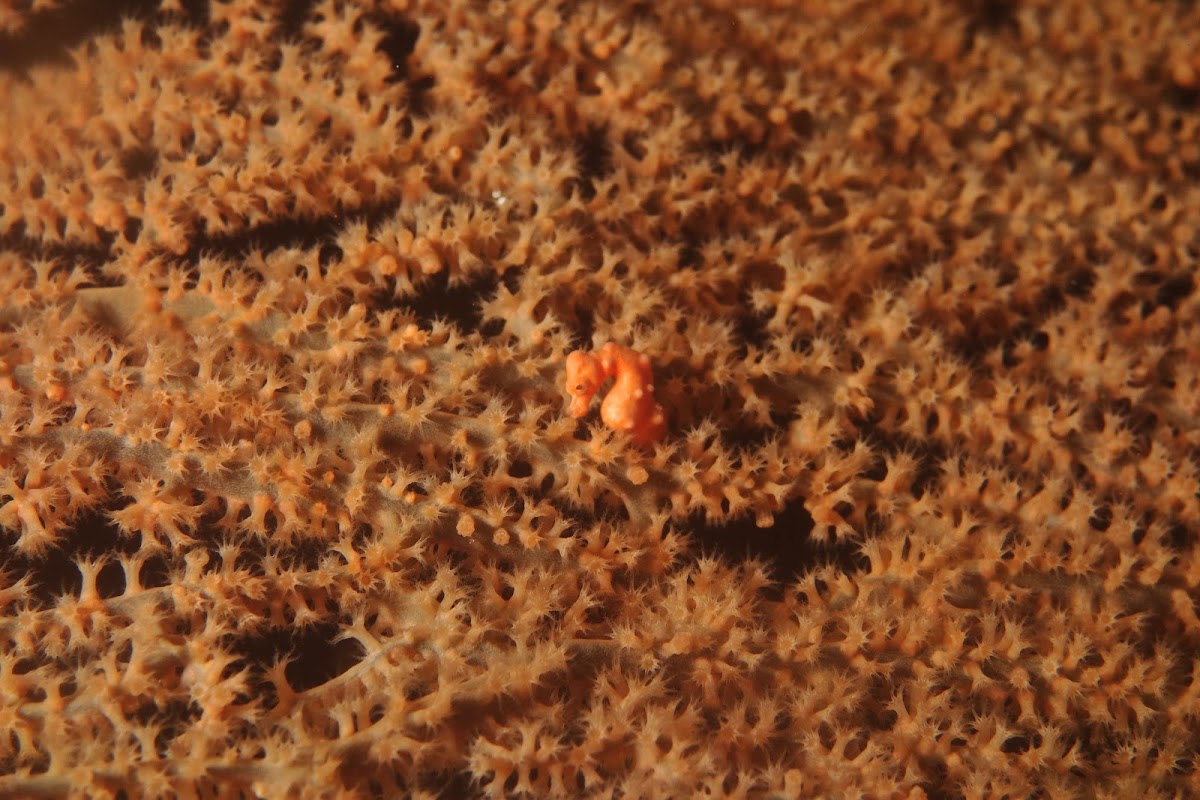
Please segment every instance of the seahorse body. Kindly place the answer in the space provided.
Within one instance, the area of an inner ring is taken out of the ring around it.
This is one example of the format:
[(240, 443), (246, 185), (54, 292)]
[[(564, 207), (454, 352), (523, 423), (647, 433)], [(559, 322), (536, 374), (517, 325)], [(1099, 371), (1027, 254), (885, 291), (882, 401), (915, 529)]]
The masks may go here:
[(601, 418), (609, 428), (629, 433), (637, 445), (644, 445), (660, 440), (666, 433), (666, 423), (664, 411), (654, 398), (653, 376), (650, 361), (646, 356), (627, 347), (609, 342), (601, 348), (599, 356), (579, 351), (572, 352), (567, 358), (567, 388), (572, 397), (570, 413), (578, 418), (585, 415), (591, 399), (608, 376), (615, 376), (615, 383), (601, 404)]

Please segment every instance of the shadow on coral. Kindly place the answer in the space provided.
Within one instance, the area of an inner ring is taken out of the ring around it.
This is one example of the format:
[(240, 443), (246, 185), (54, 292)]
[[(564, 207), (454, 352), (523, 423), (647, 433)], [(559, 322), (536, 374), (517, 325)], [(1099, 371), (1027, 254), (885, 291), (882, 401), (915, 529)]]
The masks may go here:
[(479, 330), (482, 324), (482, 310), (479, 303), (479, 297), (492, 295), (499, 281), (493, 277), (463, 282), (450, 282), (448, 271), (443, 270), (421, 285), (413, 298), (395, 301), (394, 306), (409, 309), (415, 313), (422, 327), (427, 327), (435, 320), (451, 323), (461, 331), (468, 332)]
[(725, 525), (708, 524), (699, 516), (690, 520), (687, 529), (695, 549), (719, 554), (726, 562), (736, 562), (751, 558), (767, 561), (777, 585), (769, 591), (775, 595), (781, 594), (781, 588), (807, 573), (822, 566), (833, 566), (846, 573), (862, 571), (869, 566), (855, 542), (843, 540), (830, 544), (820, 541), (813, 535), (814, 521), (798, 497), (775, 517), (774, 525), (766, 528), (757, 527), (753, 518), (742, 518)]
[[(126, 586), (125, 574), (117, 558), (135, 556), (139, 548), (136, 540), (121, 537), (117, 528), (101, 510), (82, 515), (71, 525), (69, 534), (60, 537), (56, 545), (35, 556), (19, 552), (8, 545), (13, 537), (6, 532), (0, 541), (5, 543), (0, 568), (12, 578), (29, 575), (33, 584), (31, 598), (36, 606), (47, 607), (53, 605), (57, 598), (67, 595), (78, 595), (82, 587), (82, 576), (77, 564), (88, 560), (107, 559), (97, 576), (95, 589), (102, 598), (116, 597), (124, 593)], [(143, 586), (150, 576), (144, 575)]]
[[(101, 32), (118, 26), (121, 20), (129, 18), (150, 19), (160, 5), (154, 0), (112, 0), (111, 2), (72, 3), (62, 8), (33, 15), (28, 27), (17, 35), (0, 35), (0, 69), (23, 71), (46, 63), (68, 63), (68, 51)], [(184, 3), (190, 21), (194, 24), (204, 21), (206, 3), (189, 1)]]
[(231, 649), (260, 671), (281, 658), (289, 659), (284, 673), (293, 691), (302, 692), (328, 682), (355, 666), (362, 658), (361, 647), (352, 640), (338, 640), (339, 626), (333, 622), (323, 622), (301, 629), (273, 629), (260, 633), (235, 639)]

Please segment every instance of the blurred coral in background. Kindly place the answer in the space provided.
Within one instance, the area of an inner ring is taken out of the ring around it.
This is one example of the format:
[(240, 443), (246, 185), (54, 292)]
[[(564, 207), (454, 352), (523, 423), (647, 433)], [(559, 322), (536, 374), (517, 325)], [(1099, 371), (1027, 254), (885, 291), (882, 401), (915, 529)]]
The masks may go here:
[[(0, 0), (0, 797), (107, 797), (1180, 797), (1195, 787), (1200, 748), (1200, 292), (1200, 10), (1185, 2), (1049, 0), (1022, 2), (559, 2), (456, 0), (166, 0), (156, 3)], [(566, 355), (611, 343), (647, 356), (667, 430), (638, 436), (569, 413)]]

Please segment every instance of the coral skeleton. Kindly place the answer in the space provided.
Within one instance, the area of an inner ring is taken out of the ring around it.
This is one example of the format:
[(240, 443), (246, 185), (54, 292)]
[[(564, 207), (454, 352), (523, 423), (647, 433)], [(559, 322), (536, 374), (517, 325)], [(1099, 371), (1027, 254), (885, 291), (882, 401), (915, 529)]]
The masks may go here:
[(877, 0), (113, 0), (0, 0), (0, 798), (927, 798), (1189, 798), (1200, 779), (1200, 4), (1146, 0)]

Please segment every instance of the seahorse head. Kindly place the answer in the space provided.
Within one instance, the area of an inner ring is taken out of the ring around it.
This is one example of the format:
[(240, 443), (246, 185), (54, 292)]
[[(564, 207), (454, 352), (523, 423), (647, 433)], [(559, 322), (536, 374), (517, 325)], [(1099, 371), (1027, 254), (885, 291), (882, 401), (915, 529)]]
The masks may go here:
[(598, 390), (606, 377), (598, 359), (592, 354), (577, 350), (568, 355), (566, 363), (566, 385), (568, 393), (573, 399), (569, 411), (575, 417), (585, 416), (591, 400)]

